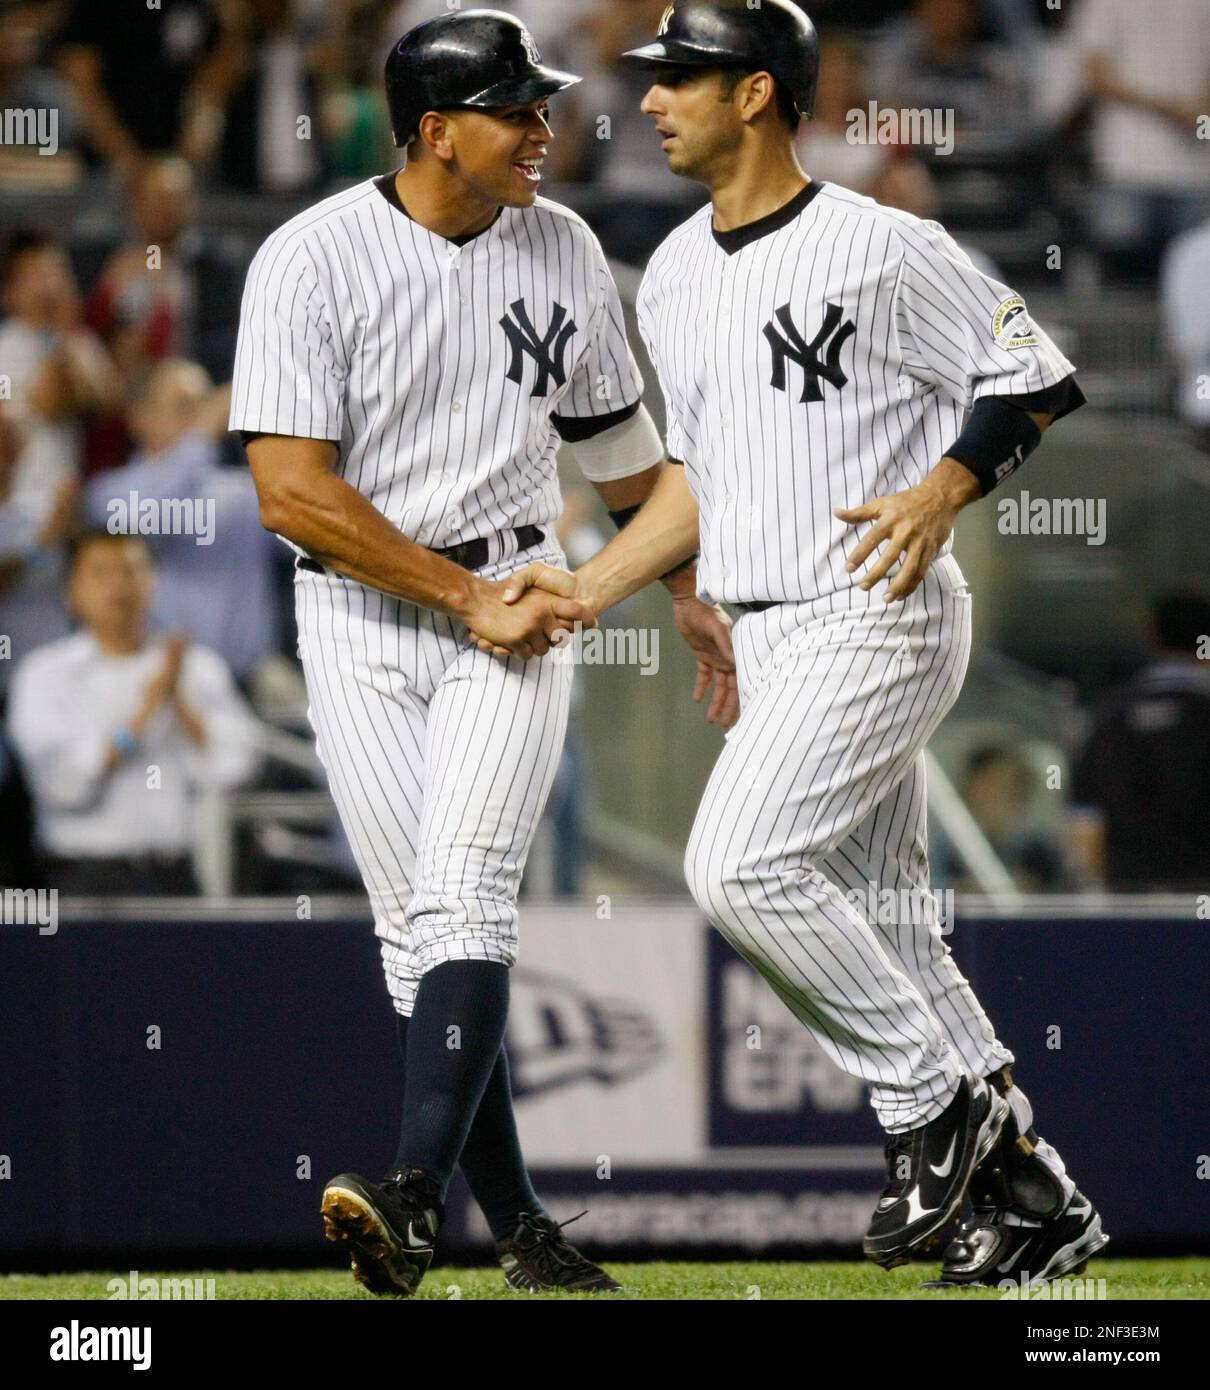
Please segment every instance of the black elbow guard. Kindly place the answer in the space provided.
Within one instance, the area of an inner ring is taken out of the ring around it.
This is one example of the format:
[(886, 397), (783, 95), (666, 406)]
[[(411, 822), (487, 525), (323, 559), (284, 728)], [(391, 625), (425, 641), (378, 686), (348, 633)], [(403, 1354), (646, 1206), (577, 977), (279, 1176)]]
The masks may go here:
[(637, 514), (641, 508), (641, 504), (609, 511), (609, 517), (619, 531), (625, 527)]

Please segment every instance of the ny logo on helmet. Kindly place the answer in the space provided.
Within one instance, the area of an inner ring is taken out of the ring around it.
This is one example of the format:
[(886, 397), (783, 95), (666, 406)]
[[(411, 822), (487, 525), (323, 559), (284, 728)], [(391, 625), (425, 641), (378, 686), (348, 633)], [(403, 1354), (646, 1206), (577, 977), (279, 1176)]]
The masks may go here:
[(510, 304), (511, 316), (507, 313), (499, 321), (509, 339), (513, 351), (506, 377), (520, 385), (523, 379), (523, 359), (527, 354), (537, 365), (537, 374), (530, 396), (543, 396), (547, 394), (552, 376), (557, 386), (564, 386), (566, 379), (565, 359), (567, 346), (577, 327), (563, 306), (554, 301), (551, 323), (545, 335), (539, 338), (530, 318), (524, 298)]
[[(845, 343), (856, 331), (855, 324), (850, 320), (839, 326), (843, 311), (839, 306), (828, 304), (823, 325), (810, 344), (805, 341), (793, 321), (788, 303), (774, 311), (785, 337), (774, 326), (771, 319), (762, 330), (773, 352), (772, 386), (779, 391), (786, 391), (786, 364), (787, 358), (803, 368), (805, 379), (800, 404), (823, 400), (820, 378), (839, 390), (848, 383), (848, 377), (838, 363), (840, 352)], [(820, 362), (819, 353), (827, 345), (826, 360)]]
[(657, 37), (666, 34), (674, 14), (675, 6), (670, 3), (665, 9), (662, 14), (657, 27)]
[(522, 29), (520, 36), (520, 40), (531, 65), (538, 66), (541, 62), (541, 56), (535, 41), (528, 30)]

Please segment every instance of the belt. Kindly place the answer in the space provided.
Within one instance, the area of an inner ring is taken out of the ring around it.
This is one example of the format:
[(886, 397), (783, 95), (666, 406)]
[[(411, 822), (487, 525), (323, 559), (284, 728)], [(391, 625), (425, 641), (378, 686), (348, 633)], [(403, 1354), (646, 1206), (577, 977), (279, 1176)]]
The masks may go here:
[[(434, 552), (468, 570), (476, 570), (488, 564), (490, 557), (489, 538), (477, 538)], [(532, 548), (545, 541), (545, 533), (538, 526), (526, 525), (515, 529), (511, 533), (516, 539), (519, 553)], [(323, 574), (329, 572), (311, 557), (299, 557), (296, 561), (297, 568), (310, 573)]]
[(773, 607), (778, 606), (781, 601), (751, 601), (747, 602), (737, 602), (732, 606), (746, 613), (757, 613), (765, 611)]

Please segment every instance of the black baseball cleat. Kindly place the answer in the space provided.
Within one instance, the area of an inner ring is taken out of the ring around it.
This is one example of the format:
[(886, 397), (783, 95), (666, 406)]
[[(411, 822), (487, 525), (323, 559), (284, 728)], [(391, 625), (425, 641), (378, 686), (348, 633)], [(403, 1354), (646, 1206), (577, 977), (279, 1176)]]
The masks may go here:
[[(925, 1285), (930, 1288), (988, 1287), (1006, 1280), (1043, 1281), (1082, 1271), (1089, 1258), (1109, 1242), (1092, 1204), (1077, 1190), (1067, 1199), (1061, 1179), (1036, 1151), (1040, 1142), (1029, 1101), (1016, 1085), (1011, 1066), (1005, 1065), (986, 1079), (1011, 1107), (996, 1144), (973, 1172), (968, 1192), (973, 1211), (946, 1247), (940, 1279)], [(1024, 1225), (1010, 1220), (1022, 1217)]]
[(886, 1148), (889, 1179), (863, 1242), (863, 1253), (888, 1271), (907, 1262), (913, 1253), (929, 1249), (958, 1211), (973, 1171), (995, 1144), (1009, 1110), (1008, 1103), (984, 1081), (963, 1076), (957, 1094), (943, 1113), (929, 1123), (889, 1137)]
[(548, 1216), (524, 1213), (512, 1237), (496, 1244), (497, 1255), (504, 1270), (507, 1284), (512, 1288), (534, 1291), (564, 1290), (574, 1292), (615, 1292), (623, 1288), (608, 1273), (590, 1261), (564, 1238), (562, 1226)]
[(444, 1215), (437, 1187), (418, 1169), (402, 1170), (378, 1184), (348, 1172), (331, 1180), (325, 1187), (322, 1204), (325, 1238), (348, 1247), (355, 1279), (375, 1295), (414, 1295), (433, 1257), (435, 1243)]
[(945, 1252), (941, 1278), (925, 1284), (925, 1288), (996, 1287), (1005, 1279), (1014, 1285), (1036, 1283), (1082, 1273), (1089, 1259), (1108, 1244), (1109, 1238), (1102, 1230), (1100, 1217), (1089, 1201), (1077, 1190), (1061, 1213), (1038, 1226), (1005, 1225), (1003, 1210), (977, 1213), (966, 1220)]

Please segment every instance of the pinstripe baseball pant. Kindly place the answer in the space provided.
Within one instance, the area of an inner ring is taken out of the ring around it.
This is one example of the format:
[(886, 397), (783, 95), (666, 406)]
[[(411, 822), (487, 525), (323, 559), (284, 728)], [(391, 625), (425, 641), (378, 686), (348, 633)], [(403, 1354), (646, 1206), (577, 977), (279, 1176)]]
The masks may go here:
[[(369, 894), (389, 990), (398, 1013), (410, 1016), (423, 973), (447, 960), (478, 959), (513, 965), (517, 955), (517, 898), (525, 862), (557, 768), (568, 720), (573, 668), (569, 663), (486, 656), (471, 644), (465, 626), (451, 618), (343, 579), (299, 570), (294, 581), (299, 644), (309, 697), (309, 716), (337, 808)], [(518, 556), (512, 533), (491, 538), (491, 561), (478, 574), (494, 580), (535, 559), (564, 568), (565, 556), (553, 539)]]
[(970, 594), (957, 562), (949, 555), (937, 559), (917, 591), (901, 604), (887, 605), (858, 591), (738, 616), (733, 632), (743, 708), (706, 787), (686, 851), (686, 876), (695, 899), (727, 939), (770, 984), (838, 1066), (870, 1084), (872, 1104), (883, 1127), (892, 1132), (917, 1126), (939, 1115), (954, 1094), (962, 1070), (982, 1076), (1012, 1060), (955, 964), (933, 912), (882, 926), (861, 905), (873, 890), (911, 890), (917, 901), (929, 901), (923, 749), (959, 693), (970, 651)]

